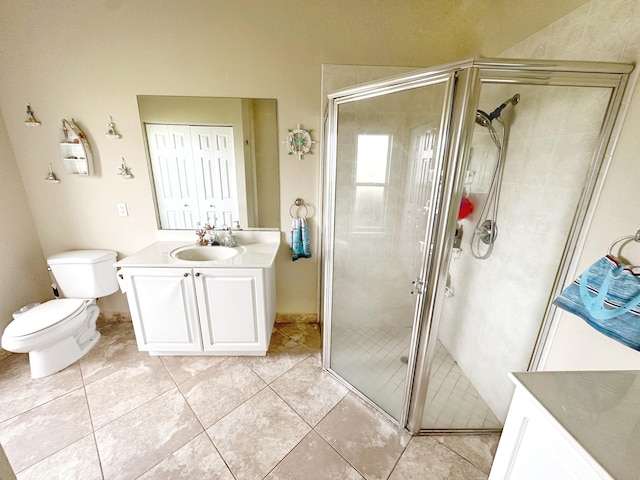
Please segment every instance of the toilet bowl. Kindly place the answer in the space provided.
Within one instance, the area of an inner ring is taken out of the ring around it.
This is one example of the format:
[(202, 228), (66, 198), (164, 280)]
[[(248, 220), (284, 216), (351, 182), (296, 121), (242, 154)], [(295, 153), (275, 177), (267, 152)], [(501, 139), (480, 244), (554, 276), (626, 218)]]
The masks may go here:
[(8, 351), (19, 353), (29, 353), (31, 377), (40, 378), (60, 371), (83, 357), (99, 340), (100, 334), (96, 329), (96, 321), (100, 312), (95, 299), (109, 295), (117, 291), (118, 287), (116, 270), (114, 266), (117, 252), (106, 250), (76, 250), (53, 255), (46, 259), (51, 272), (56, 281), (53, 291), (60, 291), (65, 298), (51, 300), (35, 306), (29, 305), (14, 314), (14, 319), (4, 330), (1, 342), (2, 348)]
[(7, 326), (2, 337), (2, 349), (18, 353), (29, 353), (29, 358), (32, 378), (40, 378), (60, 371), (78, 360), (88, 352), (99, 340), (100, 334), (96, 329), (96, 320), (99, 314), (99, 310), (94, 300), (68, 299), (54, 299), (32, 308), (18, 317)]

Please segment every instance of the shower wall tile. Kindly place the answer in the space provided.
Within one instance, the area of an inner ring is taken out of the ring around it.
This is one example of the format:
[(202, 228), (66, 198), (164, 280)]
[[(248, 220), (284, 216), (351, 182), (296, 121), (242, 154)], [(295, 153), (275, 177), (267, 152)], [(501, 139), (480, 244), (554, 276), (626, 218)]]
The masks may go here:
[(635, 14), (632, 18), (632, 21), (628, 31), (624, 35), (627, 40), (624, 52), (624, 58), (627, 62), (630, 59), (640, 59), (640, 8), (635, 0), (629, 0), (635, 10)]
[(578, 134), (562, 136), (562, 141), (556, 142), (553, 157), (555, 167), (549, 171), (545, 179), (544, 186), (551, 188), (567, 188), (573, 190), (577, 188), (582, 188), (586, 179), (587, 167), (590, 163), (596, 140), (592, 134)]
[[(594, 60), (607, 61), (623, 61), (628, 38), (624, 33), (629, 33), (633, 22), (633, 17), (637, 7), (637, 2), (631, 2), (627, 0), (617, 1), (619, 8), (611, 8), (611, 3), (607, 4), (607, 8), (601, 8), (602, 3), (594, 2), (591, 6), (591, 14), (585, 17), (584, 41), (577, 48), (577, 58), (587, 50)], [(593, 38), (607, 38), (607, 42), (592, 42)], [(613, 27), (616, 31), (616, 35), (610, 35)]]

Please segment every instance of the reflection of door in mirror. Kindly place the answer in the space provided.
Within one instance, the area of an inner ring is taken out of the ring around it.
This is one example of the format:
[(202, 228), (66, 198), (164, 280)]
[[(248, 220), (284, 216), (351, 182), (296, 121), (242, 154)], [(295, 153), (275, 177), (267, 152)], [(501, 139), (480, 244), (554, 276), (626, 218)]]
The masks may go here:
[(175, 229), (189, 229), (196, 228), (198, 222), (220, 227), (224, 225), (231, 227), (236, 220), (242, 225), (247, 225), (247, 218), (241, 216), (237, 198), (246, 198), (246, 189), (241, 175), (236, 174), (237, 167), (233, 146), (233, 128), (228, 126), (203, 126), (147, 124), (146, 128), (152, 171), (154, 176), (158, 211), (162, 228)]
[[(232, 129), (232, 137), (217, 133), (212, 137), (207, 133), (198, 138), (197, 143), (202, 142), (209, 151), (208, 141), (216, 149), (214, 138), (219, 142), (225, 141), (235, 160), (235, 182), (229, 181), (228, 190), (236, 189), (237, 214), (222, 214), (221, 210), (228, 210), (228, 206), (215, 205), (218, 225), (231, 225), (231, 221), (238, 221), (243, 229), (277, 229), (280, 223), (279, 194), (279, 169), (276, 100), (256, 98), (188, 97), (138, 95), (138, 103), (143, 136), (147, 137), (147, 125), (161, 125), (177, 127), (192, 127), (189, 131), (182, 132), (185, 141), (197, 161), (197, 148), (187, 142), (194, 128), (225, 127)], [(183, 219), (171, 221), (157, 208), (163, 197), (158, 193), (167, 186), (173, 188), (177, 195), (187, 195), (186, 191), (181, 190), (193, 185), (179, 183), (189, 177), (179, 178), (174, 171), (168, 170), (162, 177), (149, 159), (149, 149), (153, 148), (151, 139), (145, 138), (147, 144), (145, 148), (153, 190), (158, 227), (162, 229), (192, 229), (198, 221), (207, 222), (209, 205), (202, 201), (204, 211), (191, 210), (193, 205), (186, 207), (187, 202), (174, 205), (174, 215)], [(202, 170), (194, 167), (192, 172), (182, 171), (183, 175), (191, 174), (202, 190), (212, 186), (208, 179), (202, 177)], [(156, 186), (156, 182), (164, 182), (165, 185)], [(182, 223), (193, 226), (178, 227)], [(167, 135), (167, 146), (171, 144)], [(234, 173), (230, 169), (229, 178)]]

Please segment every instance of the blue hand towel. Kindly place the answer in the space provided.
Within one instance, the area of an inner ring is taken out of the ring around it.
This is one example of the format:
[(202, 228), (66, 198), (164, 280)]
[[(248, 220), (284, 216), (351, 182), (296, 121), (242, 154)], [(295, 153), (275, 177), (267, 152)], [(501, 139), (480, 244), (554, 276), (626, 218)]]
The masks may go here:
[(300, 232), (300, 218), (294, 218), (292, 222), (291, 238), (290, 247), (292, 251), (292, 258), (294, 261), (297, 260), (302, 252), (302, 248)]
[(306, 258), (311, 258), (311, 248), (306, 220), (303, 218), (300, 219), (301, 229), (301, 242), (303, 247), (303, 251), (302, 255)]
[(306, 219), (297, 217), (293, 219), (292, 224), (291, 241), (290, 246), (292, 253), (292, 260), (294, 261), (300, 258), (311, 258), (311, 249)]

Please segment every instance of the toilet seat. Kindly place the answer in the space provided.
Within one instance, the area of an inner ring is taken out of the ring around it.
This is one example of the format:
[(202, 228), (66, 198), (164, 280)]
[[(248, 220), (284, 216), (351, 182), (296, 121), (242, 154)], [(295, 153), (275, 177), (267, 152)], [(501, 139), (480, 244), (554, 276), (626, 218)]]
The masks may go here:
[(12, 321), (6, 328), (4, 334), (13, 337), (22, 337), (40, 332), (63, 321), (74, 317), (86, 308), (86, 300), (78, 299), (64, 299), (57, 299), (48, 301), (29, 310)]

